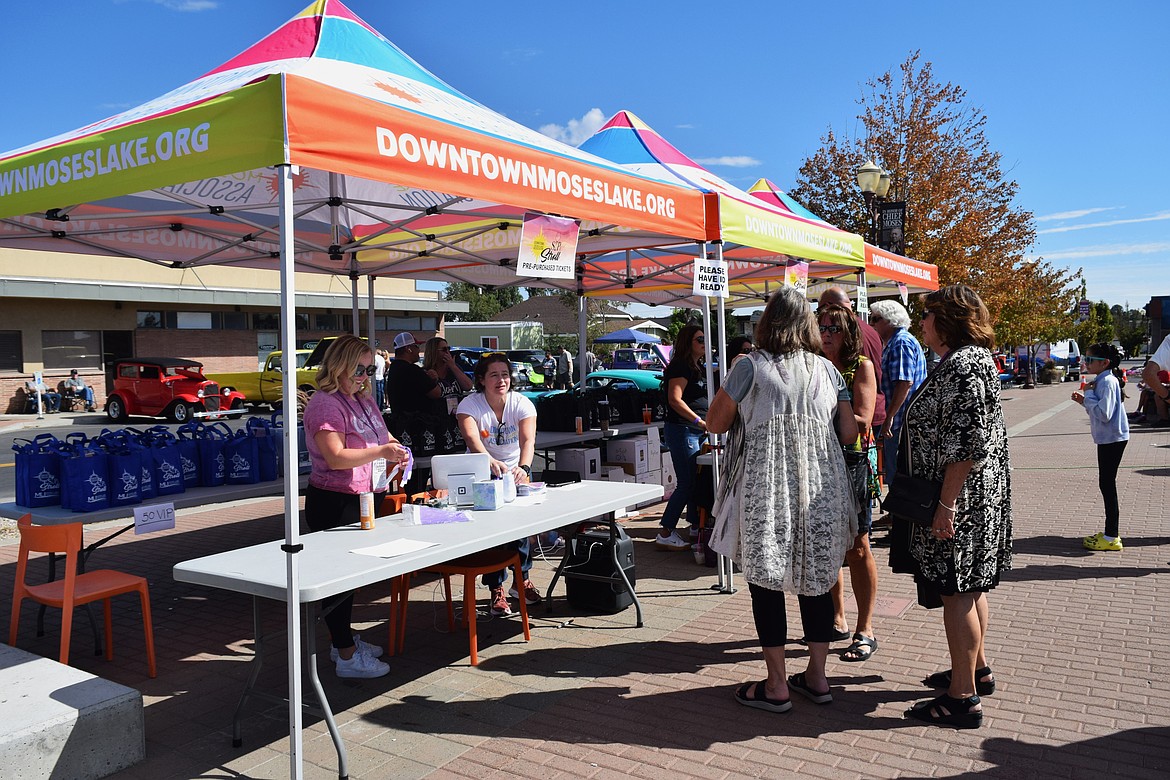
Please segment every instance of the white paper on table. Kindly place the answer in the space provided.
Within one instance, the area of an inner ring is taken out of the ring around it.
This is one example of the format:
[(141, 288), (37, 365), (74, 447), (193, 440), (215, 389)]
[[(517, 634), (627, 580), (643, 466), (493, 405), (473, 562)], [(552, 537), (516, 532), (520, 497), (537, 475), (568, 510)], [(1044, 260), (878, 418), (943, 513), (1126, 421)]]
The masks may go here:
[(437, 546), (438, 542), (431, 542), (407, 539), (399, 539), (368, 547), (353, 549), (351, 553), (383, 558), (391, 558), (416, 552), (430, 547)]

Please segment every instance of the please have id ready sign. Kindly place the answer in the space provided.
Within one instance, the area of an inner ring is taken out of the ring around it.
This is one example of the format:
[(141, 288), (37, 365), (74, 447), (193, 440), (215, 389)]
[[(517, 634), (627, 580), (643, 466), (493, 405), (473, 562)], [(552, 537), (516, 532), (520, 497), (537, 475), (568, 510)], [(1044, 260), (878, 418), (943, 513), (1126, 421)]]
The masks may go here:
[(726, 261), (713, 258), (696, 258), (694, 265), (693, 284), (692, 290), (695, 295), (710, 298), (729, 298), (728, 283), (728, 273)]

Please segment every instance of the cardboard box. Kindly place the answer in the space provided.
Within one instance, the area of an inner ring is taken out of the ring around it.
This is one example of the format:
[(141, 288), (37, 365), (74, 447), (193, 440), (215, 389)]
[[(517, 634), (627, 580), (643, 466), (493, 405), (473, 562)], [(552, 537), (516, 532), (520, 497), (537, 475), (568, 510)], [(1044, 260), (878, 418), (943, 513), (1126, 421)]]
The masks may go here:
[(600, 449), (595, 447), (572, 447), (555, 450), (553, 454), (556, 470), (572, 471), (580, 475), (583, 480), (593, 480), (600, 479), (601, 457)]
[[(661, 470), (650, 470), (641, 475), (637, 478), (637, 482), (644, 484), (648, 484), (657, 485), (661, 484), (662, 478), (662, 474)], [(651, 506), (658, 504), (663, 499), (654, 499), (638, 504), (639, 508)]]
[(607, 444), (608, 462), (621, 465), (629, 474), (640, 475), (650, 470), (647, 438), (642, 436), (611, 440)]
[(614, 482), (624, 482), (633, 480), (627, 480), (627, 475), (622, 467), (609, 464), (603, 464), (600, 470), (599, 478), (603, 480)]
[(669, 498), (677, 487), (677, 476), (674, 469), (672, 460), (668, 457), (663, 459), (663, 466), (661, 470), (661, 484), (664, 489), (664, 499)]
[(663, 460), (669, 460), (669, 455), (667, 452), (665, 458), (661, 445), (652, 439), (648, 439), (647, 446), (648, 464), (651, 471), (663, 468)]

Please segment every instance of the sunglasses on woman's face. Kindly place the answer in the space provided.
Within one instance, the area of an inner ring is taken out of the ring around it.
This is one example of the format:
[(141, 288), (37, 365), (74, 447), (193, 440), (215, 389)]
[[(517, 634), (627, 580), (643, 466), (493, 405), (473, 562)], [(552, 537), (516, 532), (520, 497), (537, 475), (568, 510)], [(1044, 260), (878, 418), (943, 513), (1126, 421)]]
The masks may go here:
[(1082, 359), (1085, 363), (1096, 361), (1102, 361), (1102, 362), (1106, 361), (1106, 358), (1095, 356), (1083, 356)]
[(375, 374), (377, 368), (374, 364), (364, 366), (360, 365), (355, 368), (353, 376), (356, 380), (367, 376), (372, 378)]
[(821, 333), (825, 333), (836, 334), (840, 333), (843, 329), (839, 326), (833, 325), (819, 325), (818, 328)]

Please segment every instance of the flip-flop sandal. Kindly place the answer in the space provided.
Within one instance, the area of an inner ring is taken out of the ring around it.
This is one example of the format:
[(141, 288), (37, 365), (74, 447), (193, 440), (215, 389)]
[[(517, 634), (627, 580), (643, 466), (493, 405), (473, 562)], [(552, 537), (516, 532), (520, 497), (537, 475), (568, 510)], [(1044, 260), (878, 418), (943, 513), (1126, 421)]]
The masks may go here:
[(862, 662), (868, 660), (878, 648), (878, 644), (875, 638), (867, 637), (859, 632), (852, 635), (852, 644), (842, 652), (841, 659), (847, 662)]
[(819, 705), (826, 705), (832, 703), (833, 699), (831, 692), (818, 693), (812, 690), (806, 682), (805, 674), (804, 672), (789, 676), (787, 681), (790, 689), (796, 691), (815, 703)]
[[(790, 699), (781, 700), (771, 699), (766, 696), (765, 691), (766, 680), (762, 680), (757, 683), (745, 683), (737, 689), (734, 695), (735, 700), (742, 705), (775, 713), (785, 713), (792, 709), (792, 704)], [(753, 696), (748, 696), (747, 691), (754, 684), (756, 688)]]
[[(996, 689), (996, 683), (989, 666), (975, 670), (976, 692), (980, 697), (993, 695)], [(949, 689), (951, 682), (951, 669), (932, 673), (921, 682), (928, 687), (939, 689)], [(983, 677), (991, 677), (993, 678), (984, 682)]]
[(928, 724), (947, 726), (960, 729), (971, 729), (978, 728), (982, 725), (983, 711), (972, 709), (981, 703), (978, 695), (964, 699), (955, 699), (944, 693), (934, 699), (916, 704), (904, 713), (904, 717), (921, 721)]
[[(834, 633), (828, 641), (831, 642), (837, 642), (849, 640), (852, 636), (848, 630), (842, 630), (834, 628)], [(807, 637), (801, 637), (796, 643), (800, 645), (807, 645)]]

